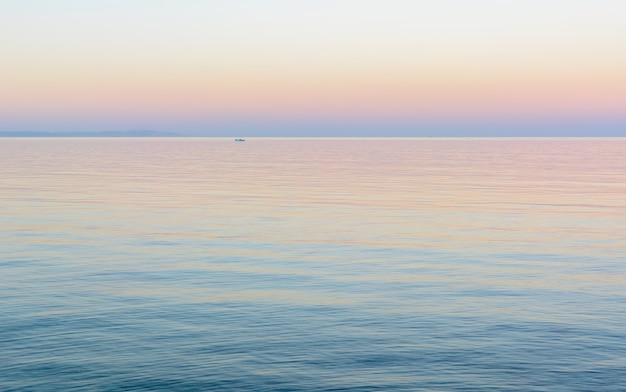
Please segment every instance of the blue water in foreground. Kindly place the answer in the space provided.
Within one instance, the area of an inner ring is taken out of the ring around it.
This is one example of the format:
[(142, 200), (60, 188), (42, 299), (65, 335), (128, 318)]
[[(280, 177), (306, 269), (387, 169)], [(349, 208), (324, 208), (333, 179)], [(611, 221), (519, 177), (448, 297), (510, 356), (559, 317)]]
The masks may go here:
[(243, 144), (224, 139), (0, 139), (0, 391), (626, 391), (626, 139), (250, 139)]

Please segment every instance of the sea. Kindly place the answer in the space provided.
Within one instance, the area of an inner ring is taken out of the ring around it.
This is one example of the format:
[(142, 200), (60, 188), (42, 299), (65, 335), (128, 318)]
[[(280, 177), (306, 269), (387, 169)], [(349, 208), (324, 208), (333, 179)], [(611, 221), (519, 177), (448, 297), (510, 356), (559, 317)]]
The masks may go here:
[(626, 138), (250, 138), (240, 143), (231, 138), (120, 138), (0, 138), (0, 391), (551, 391), (626, 391)]

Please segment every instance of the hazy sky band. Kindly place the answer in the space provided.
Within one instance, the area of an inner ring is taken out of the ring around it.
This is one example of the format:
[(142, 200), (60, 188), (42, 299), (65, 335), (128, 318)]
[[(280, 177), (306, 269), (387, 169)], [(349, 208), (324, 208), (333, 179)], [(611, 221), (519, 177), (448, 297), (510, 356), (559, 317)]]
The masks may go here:
[(102, 0), (80, 1), (58, 0), (25, 0), (0, 3), (0, 44), (5, 54), (0, 68), (0, 130), (42, 130), (47, 127), (91, 126), (94, 130), (158, 125), (197, 127), (216, 121), (387, 121), (391, 122), (432, 121), (493, 121), (546, 119), (602, 121), (626, 118), (626, 28), (622, 18), (626, 13), (626, 2), (619, 0), (574, 1), (552, 0), (451, 0), (429, 1), (412, 0), (362, 1), (350, 0), (286, 1), (272, 0), (190, 1)]

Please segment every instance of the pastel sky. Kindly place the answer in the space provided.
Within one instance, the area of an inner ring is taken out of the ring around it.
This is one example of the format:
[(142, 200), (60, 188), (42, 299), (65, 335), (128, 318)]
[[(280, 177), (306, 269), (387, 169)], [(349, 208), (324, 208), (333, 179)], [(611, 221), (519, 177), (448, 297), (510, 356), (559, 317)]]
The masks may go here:
[(118, 131), (145, 129), (193, 134), (222, 135), (236, 130), (259, 135), (410, 135), (530, 135), (551, 134), (626, 135), (626, 0), (0, 0), (0, 131)]

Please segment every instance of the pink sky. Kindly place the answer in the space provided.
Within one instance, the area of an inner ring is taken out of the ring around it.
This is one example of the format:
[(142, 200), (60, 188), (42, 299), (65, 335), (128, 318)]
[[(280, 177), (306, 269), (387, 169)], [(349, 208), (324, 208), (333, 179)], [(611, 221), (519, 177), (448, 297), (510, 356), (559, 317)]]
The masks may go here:
[(72, 124), (73, 119), (91, 128), (118, 127), (122, 130), (165, 120), (170, 124), (222, 120), (269, 121), (316, 120), (437, 121), (542, 119), (547, 118), (597, 120), (626, 119), (626, 30), (618, 15), (626, 14), (626, 3), (612, 0), (586, 1), (513, 1), (495, 6), (487, 0), (466, 1), (444, 0), (438, 6), (419, 1), (303, 2), (297, 6), (276, 0), (216, 6), (173, 2), (107, 2), (95, 0), (89, 8), (65, 0), (31, 5), (11, 5), (0, 16), (0, 30), (5, 46), (0, 83), (0, 131), (57, 129)]

